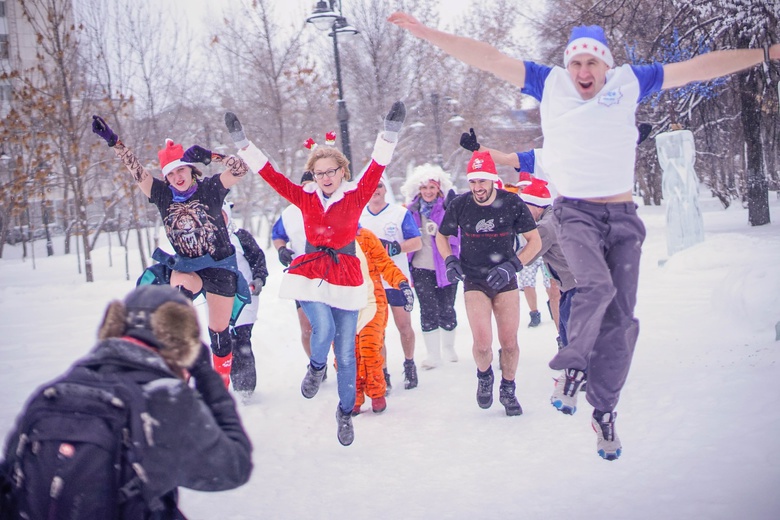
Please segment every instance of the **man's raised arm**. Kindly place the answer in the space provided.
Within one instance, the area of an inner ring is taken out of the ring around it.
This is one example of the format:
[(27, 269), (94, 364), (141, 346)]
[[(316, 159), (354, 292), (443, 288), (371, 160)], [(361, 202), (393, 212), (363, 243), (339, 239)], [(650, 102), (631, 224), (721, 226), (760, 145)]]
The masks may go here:
[(489, 44), (472, 39), (451, 34), (424, 25), (411, 15), (401, 12), (395, 12), (389, 16), (388, 21), (408, 31), (414, 36), (427, 41), (457, 59), (469, 65), (491, 73), (521, 88), (525, 85), (525, 67), (523, 62), (505, 55)]

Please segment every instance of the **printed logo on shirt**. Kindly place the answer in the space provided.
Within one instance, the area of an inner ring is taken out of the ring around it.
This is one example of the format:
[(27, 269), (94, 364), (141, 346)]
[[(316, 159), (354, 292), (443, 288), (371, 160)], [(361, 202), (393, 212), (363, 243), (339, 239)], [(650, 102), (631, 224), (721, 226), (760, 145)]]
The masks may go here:
[(400, 234), (399, 228), (397, 224), (393, 222), (389, 222), (384, 225), (383, 229), (384, 237), (379, 238), (395, 239), (399, 238)]
[(495, 228), (494, 219), (484, 220), (486, 219), (482, 219), (475, 225), (475, 231), (479, 233), (492, 232)]
[(623, 96), (620, 90), (620, 86), (617, 89), (609, 91), (599, 96), (598, 103), (608, 107), (619, 104), (620, 101)]

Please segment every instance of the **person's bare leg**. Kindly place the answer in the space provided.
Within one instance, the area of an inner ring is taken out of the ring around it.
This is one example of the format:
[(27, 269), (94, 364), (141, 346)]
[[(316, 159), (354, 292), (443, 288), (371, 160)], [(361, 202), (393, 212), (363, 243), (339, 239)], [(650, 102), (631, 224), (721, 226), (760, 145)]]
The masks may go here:
[(492, 309), (496, 321), (498, 338), (501, 349), (501, 362), (502, 378), (513, 382), (516, 373), (519, 355), (519, 348), (517, 338), (519, 323), (519, 295), (517, 289), (500, 293), (492, 300)]
[(404, 356), (406, 360), (413, 360), (415, 349), (415, 334), (412, 325), (411, 313), (407, 312), (402, 307), (390, 306), (394, 322), (399, 332)]
[(558, 284), (555, 280), (551, 279), (549, 288), (547, 288), (547, 292), (549, 300), (550, 310), (552, 317), (557, 329), (559, 330), (559, 308), (561, 295), (560, 288)]
[(473, 340), (472, 353), (478, 369), (482, 372), (487, 371), (493, 361), (492, 340), (492, 305), (490, 299), (483, 293), (479, 291), (468, 291), (464, 293), (464, 297), (467, 316), (472, 333)]
[(522, 291), (525, 296), (526, 301), (529, 307), (529, 312), (538, 311), (537, 295), (536, 292), (535, 287), (530, 286), (528, 287), (524, 287)]

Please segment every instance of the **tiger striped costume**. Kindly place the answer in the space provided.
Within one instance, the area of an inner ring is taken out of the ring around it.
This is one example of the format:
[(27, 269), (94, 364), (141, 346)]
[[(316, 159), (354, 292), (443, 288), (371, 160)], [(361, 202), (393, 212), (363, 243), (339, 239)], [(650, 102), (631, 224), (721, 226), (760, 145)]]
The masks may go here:
[(355, 408), (359, 408), (365, 401), (366, 395), (372, 399), (385, 396), (386, 386), (383, 370), (384, 359), (381, 353), (388, 319), (388, 305), (382, 282), (382, 277), (394, 288), (398, 288), (400, 283), (408, 280), (388, 255), (381, 242), (373, 232), (361, 227), (358, 231), (356, 239), (367, 260), (369, 273), (374, 286), (374, 293), (376, 300), (376, 312), (373, 317), (356, 335), (356, 355), (357, 367)]

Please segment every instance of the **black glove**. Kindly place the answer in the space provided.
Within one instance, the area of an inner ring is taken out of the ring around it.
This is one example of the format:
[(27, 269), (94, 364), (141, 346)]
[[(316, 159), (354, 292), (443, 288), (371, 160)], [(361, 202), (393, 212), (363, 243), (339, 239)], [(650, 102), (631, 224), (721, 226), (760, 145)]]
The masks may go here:
[(210, 164), (212, 157), (212, 153), (211, 151), (197, 145), (193, 145), (185, 151), (181, 159), (183, 162), (194, 163), (202, 163), (206, 165)]
[(407, 281), (404, 281), (399, 284), (399, 288), (402, 292), (406, 302), (403, 307), (406, 312), (412, 312), (414, 305), (414, 297), (413, 292)]
[(102, 118), (93, 114), (92, 131), (106, 141), (109, 147), (115, 147), (118, 137)]
[(251, 294), (254, 296), (258, 296), (262, 290), (264, 285), (264, 282), (262, 278), (256, 278), (251, 282), (250, 286)]
[(384, 121), (384, 130), (389, 131), (399, 132), (401, 129), (406, 116), (406, 111), (405, 104), (401, 101), (395, 101), (393, 104)]
[(249, 142), (246, 138), (242, 125), (236, 115), (231, 112), (226, 112), (224, 117), (226, 126), (229, 133), (236, 146), (239, 148), (243, 148), (248, 146)]
[(469, 133), (462, 133), (460, 140), (460, 146), (472, 152), (478, 151), (480, 147), (480, 143), (478, 142), (473, 128), (470, 128)]
[(278, 256), (280, 263), (288, 268), (292, 261), (294, 256), (294, 252), (290, 249), (285, 246), (283, 246), (278, 249)]
[(400, 244), (396, 241), (391, 241), (383, 239), (379, 239), (386, 250), (388, 255), (392, 257), (401, 253), (401, 248)]
[(523, 269), (523, 265), (517, 257), (513, 255), (511, 259), (500, 264), (490, 269), (486, 281), (489, 287), (495, 290), (499, 290), (506, 286), (515, 275), (518, 272)]
[(197, 379), (199, 375), (203, 375), (205, 371), (213, 371), (211, 362), (212, 356), (212, 351), (205, 343), (201, 343), (201, 347), (198, 356), (189, 371), (191, 375)]
[(403, 125), (406, 115), (406, 109), (404, 103), (401, 101), (395, 101), (384, 120), (384, 138), (391, 142), (397, 142), (399, 133)]
[(638, 135), (637, 145), (641, 144), (645, 140), (646, 140), (652, 130), (652, 126), (648, 123), (641, 123), (638, 125), (639, 137)]
[(448, 281), (453, 284), (459, 281), (463, 281), (465, 278), (461, 265), (460, 261), (455, 255), (449, 255), (445, 260), (445, 264), (447, 269), (446, 274)]

